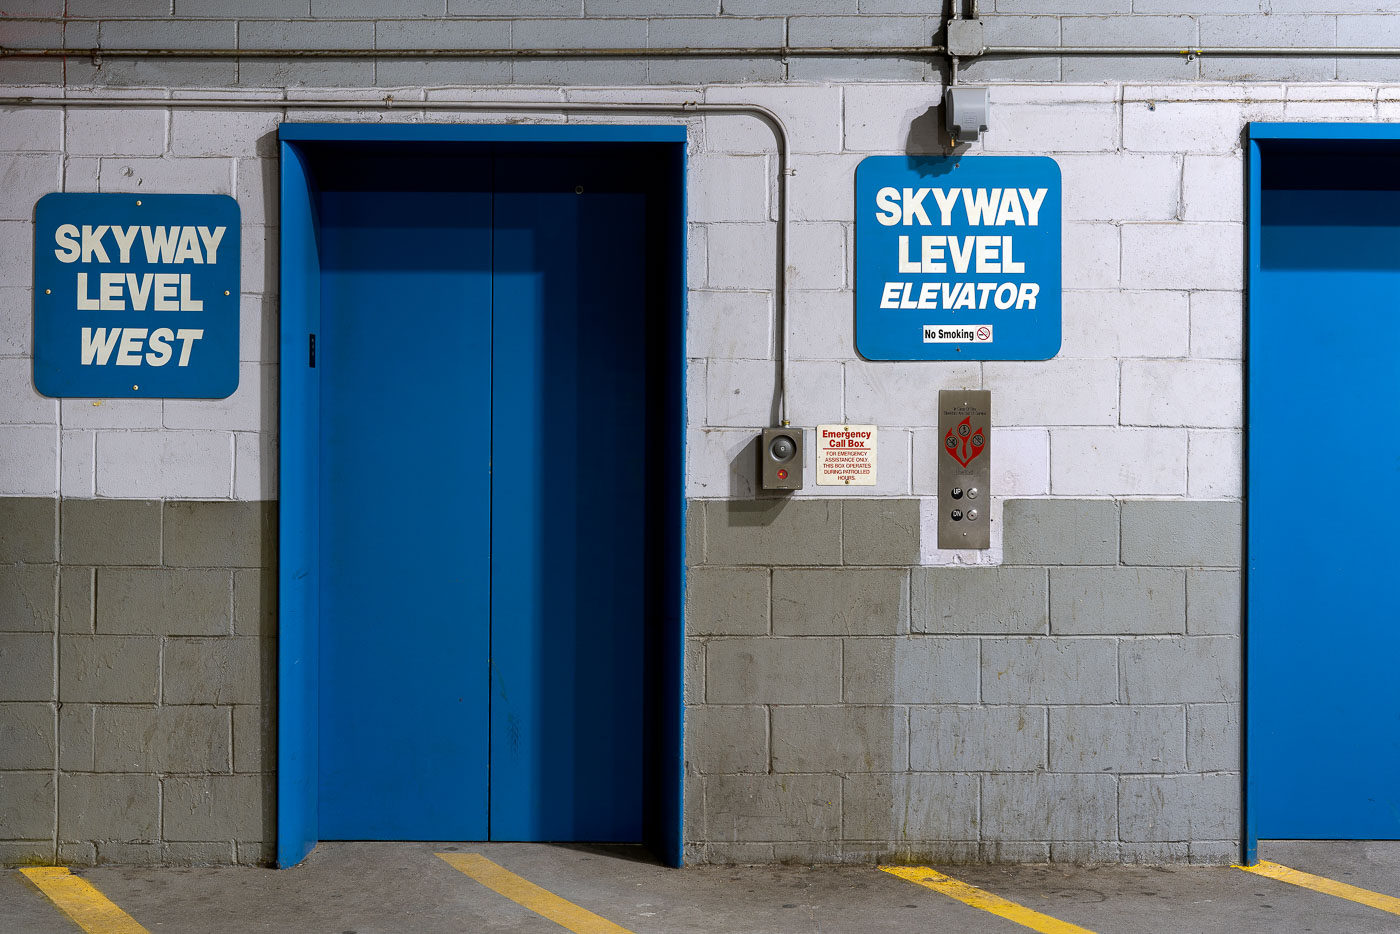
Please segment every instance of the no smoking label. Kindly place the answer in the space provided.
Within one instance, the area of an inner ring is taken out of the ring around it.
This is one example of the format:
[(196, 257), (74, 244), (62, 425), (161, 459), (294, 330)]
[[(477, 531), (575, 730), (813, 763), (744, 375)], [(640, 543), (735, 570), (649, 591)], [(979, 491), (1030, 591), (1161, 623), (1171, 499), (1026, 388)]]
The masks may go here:
[(993, 326), (985, 324), (977, 325), (923, 325), (923, 343), (991, 343), (993, 339)]
[(821, 485), (837, 485), (874, 486), (876, 482), (876, 425), (817, 425), (817, 463), (816, 484)]

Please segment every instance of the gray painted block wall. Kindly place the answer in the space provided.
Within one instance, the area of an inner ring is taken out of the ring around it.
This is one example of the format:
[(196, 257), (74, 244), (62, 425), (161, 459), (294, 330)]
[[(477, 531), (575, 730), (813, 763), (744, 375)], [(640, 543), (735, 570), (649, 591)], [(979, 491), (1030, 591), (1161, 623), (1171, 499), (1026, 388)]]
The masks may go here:
[[(686, 856), (693, 861), (922, 859), (1224, 862), (1239, 857), (1239, 504), (1224, 502), (1012, 500), (1005, 505), (1006, 566), (998, 568), (919, 568), (917, 500), (691, 501), (688, 547)], [(266, 503), (57, 500), (0, 499), (0, 693), (0, 857), (9, 862), (266, 862), (275, 838), (275, 506)]]
[(0, 498), (0, 838), (0, 863), (266, 863), (275, 835), (276, 506), (272, 503)]
[(687, 621), (687, 843), (689, 859), (710, 862), (906, 859), (957, 861), (1035, 860), (1221, 863), (1240, 857), (1240, 505), (1226, 501), (1008, 500), (1003, 567), (919, 567), (917, 500), (694, 501), (691, 505)]

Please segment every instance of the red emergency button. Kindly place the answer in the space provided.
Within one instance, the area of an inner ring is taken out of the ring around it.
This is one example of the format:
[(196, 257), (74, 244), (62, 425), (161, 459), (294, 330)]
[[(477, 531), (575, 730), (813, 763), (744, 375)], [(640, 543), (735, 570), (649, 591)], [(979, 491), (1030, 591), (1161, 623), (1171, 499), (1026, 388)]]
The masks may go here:
[(778, 468), (777, 475), (778, 479), (783, 480), (787, 479), (788, 475), (788, 471), (784, 468)]

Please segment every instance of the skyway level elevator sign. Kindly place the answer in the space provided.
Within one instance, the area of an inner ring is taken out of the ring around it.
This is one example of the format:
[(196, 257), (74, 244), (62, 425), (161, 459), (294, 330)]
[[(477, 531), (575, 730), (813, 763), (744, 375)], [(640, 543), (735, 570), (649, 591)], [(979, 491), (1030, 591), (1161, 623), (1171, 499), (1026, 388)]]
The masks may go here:
[(35, 212), (33, 381), (39, 392), (52, 397), (225, 398), (237, 389), (239, 349), (240, 217), (237, 202), (225, 195), (49, 193), (38, 201)]
[(855, 315), (857, 351), (871, 360), (1040, 360), (1055, 356), (1061, 341), (1061, 175), (1056, 161), (1047, 157), (972, 157), (868, 156), (856, 171)]

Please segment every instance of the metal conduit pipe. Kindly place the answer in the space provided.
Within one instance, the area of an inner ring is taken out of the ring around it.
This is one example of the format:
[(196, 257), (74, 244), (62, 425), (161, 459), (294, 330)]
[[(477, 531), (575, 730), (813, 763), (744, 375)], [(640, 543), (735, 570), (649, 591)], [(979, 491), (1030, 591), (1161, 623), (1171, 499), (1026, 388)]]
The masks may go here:
[[(821, 57), (924, 58), (947, 53), (943, 45), (919, 46), (835, 47), (617, 48), (577, 49), (542, 48), (534, 49), (210, 49), (56, 48), (0, 47), (0, 58), (47, 58), (78, 57), (132, 59), (438, 59), (732, 58), (739, 57), (774, 58)], [(1400, 47), (1313, 46), (1167, 47), (1127, 46), (988, 46), (980, 55), (1013, 56), (1106, 56), (1351, 57), (1400, 57)]]
[[(960, 60), (958, 55), (949, 53), (949, 84), (954, 86), (958, 83)], [(962, 6), (963, 0), (952, 0), (949, 22), (962, 20)]]
[(1207, 56), (1248, 57), (1400, 57), (1400, 47), (1264, 47), (1260, 46), (1180, 48), (1162, 47), (1041, 46), (1004, 46), (984, 48), (982, 55), (1017, 56), (1039, 56), (1064, 55), (1087, 56), (1173, 56), (1196, 57)]
[(920, 58), (943, 53), (942, 46), (847, 47), (791, 47), (787, 46), (700, 48), (520, 48), (433, 49), (242, 49), (166, 48), (162, 49), (112, 48), (36, 48), (0, 47), (0, 57), (79, 57), (135, 59), (145, 58), (204, 59), (337, 59), (341, 58), (404, 59), (440, 58), (457, 59), (722, 58), (740, 57), (779, 58), (807, 57)]
[[(833, 46), (827, 47), (623, 48), (576, 49), (545, 48), (531, 49), (268, 49), (0, 48), (0, 58), (15, 57), (51, 58), (83, 55), (98, 63), (104, 57), (124, 59), (446, 59), (487, 60), (546, 59), (761, 58), (836, 57), (921, 59), (944, 54), (948, 56), (949, 84), (958, 85), (962, 57), (948, 52), (946, 45), (867, 47)], [(1188, 60), (1206, 56), (1247, 57), (1400, 57), (1400, 47), (1253, 46), (1204, 48), (1109, 46), (993, 46), (983, 48), (973, 56), (1023, 57), (1060, 56), (1179, 57)], [(962, 0), (954, 0), (948, 22), (962, 21)], [(971, 20), (979, 21), (979, 0), (972, 0)]]
[(451, 112), (581, 114), (605, 115), (636, 114), (680, 116), (702, 114), (758, 116), (774, 133), (778, 160), (777, 189), (776, 325), (778, 344), (777, 408), (780, 425), (789, 425), (787, 409), (788, 385), (788, 179), (793, 174), (788, 130), (778, 113), (759, 104), (687, 101), (682, 103), (610, 102), (521, 102), (402, 100), (387, 95), (382, 98), (370, 99), (209, 98), (127, 98), (90, 95), (58, 97), (0, 96), (0, 106), (146, 108), (276, 110), (289, 109), (324, 110), (446, 111)]

